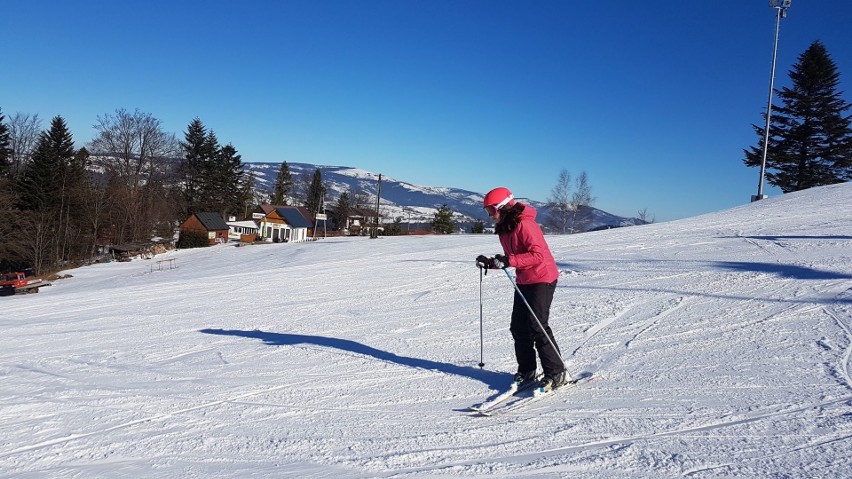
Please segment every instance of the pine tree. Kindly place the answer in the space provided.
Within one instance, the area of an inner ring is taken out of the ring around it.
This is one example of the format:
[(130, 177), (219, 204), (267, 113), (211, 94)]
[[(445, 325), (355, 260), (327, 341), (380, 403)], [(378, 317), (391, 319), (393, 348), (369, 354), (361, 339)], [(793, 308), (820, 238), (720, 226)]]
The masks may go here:
[(11, 174), (11, 157), (12, 153), (9, 129), (5, 122), (5, 118), (0, 107), (0, 177), (9, 177)]
[(52, 120), (50, 129), (41, 134), (31, 162), (27, 165), (19, 186), (22, 209), (26, 210), (29, 219), (25, 228), (26, 242), (25, 247), (27, 260), (38, 274), (56, 266), (67, 252), (70, 227), (69, 222), (69, 197), (72, 190), (71, 180), (76, 177), (74, 169), (75, 155), (72, 137), (64, 120), (59, 115)]
[(222, 178), (220, 195), (222, 199), (220, 209), (224, 217), (242, 210), (246, 201), (246, 174), (243, 169), (241, 158), (232, 144), (227, 144), (219, 150), (217, 157), (217, 176)]
[(223, 189), (226, 181), (221, 154), (221, 148), (219, 144), (217, 136), (213, 130), (208, 130), (204, 140), (201, 160), (199, 166), (199, 202), (202, 211), (219, 211), (224, 203), (223, 196)]
[(27, 242), (24, 223), (25, 214), (17, 206), (19, 199), (18, 194), (11, 179), (0, 176), (0, 220), (0, 256), (0, 271), (7, 271), (12, 268), (19, 269), (14, 266), (22, 261), (26, 256)]
[(348, 192), (343, 191), (338, 198), (336, 210), (334, 214), (333, 220), (338, 230), (344, 230), (346, 227), (346, 220), (349, 215), (350, 207), (350, 201)]
[(310, 185), (308, 186), (305, 205), (309, 212), (313, 215), (321, 213), (320, 209), (325, 193), (325, 188), (322, 181), (321, 169), (317, 168), (314, 173)]
[(293, 181), (287, 162), (285, 160), (281, 165), (277, 174), (271, 199), (271, 203), (274, 205), (287, 205), (287, 198), (292, 189)]
[(452, 218), (453, 213), (446, 203), (437, 210), (431, 223), (433, 231), (440, 233), (447, 234), (453, 233), (455, 230), (455, 224)]
[(183, 195), (186, 205), (187, 213), (194, 213), (200, 211), (205, 179), (206, 165), (211, 159), (215, 151), (210, 149), (208, 133), (200, 118), (195, 118), (188, 126), (185, 136), (185, 141), (180, 143), (184, 153), (180, 169), (183, 182)]
[(21, 195), (23, 207), (29, 210), (42, 210), (60, 205), (63, 187), (62, 182), (66, 167), (73, 162), (74, 156), (73, 139), (63, 118), (58, 116), (52, 120), (50, 130), (41, 134), (31, 162), (26, 166), (21, 183)]
[[(816, 40), (799, 58), (790, 73), (793, 87), (776, 91), (783, 105), (773, 106), (770, 127), (770, 136), (766, 162), (766, 180), (786, 192), (852, 180), (852, 129), (850, 125), (850, 116), (842, 114), (852, 106), (843, 100), (838, 89), (840, 77), (835, 64), (822, 43)], [(764, 127), (752, 125), (760, 140), (759, 145), (745, 151), (744, 163), (751, 167), (761, 167), (763, 154)]]

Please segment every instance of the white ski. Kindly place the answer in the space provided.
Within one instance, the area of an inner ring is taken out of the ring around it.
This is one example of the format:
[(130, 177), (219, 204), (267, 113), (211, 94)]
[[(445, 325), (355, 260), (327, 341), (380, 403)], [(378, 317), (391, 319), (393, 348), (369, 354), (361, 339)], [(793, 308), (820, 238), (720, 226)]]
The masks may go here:
[(513, 382), (508, 390), (505, 391), (492, 399), (481, 404), (469, 407), (470, 411), (482, 414), (486, 413), (489, 410), (513, 397), (516, 393), (527, 390), (536, 385), (538, 381), (536, 379), (521, 385), (517, 382)]
[(525, 396), (516, 401), (501, 407), (496, 407), (496, 404), (487, 409), (481, 409), (474, 411), (481, 416), (492, 416), (505, 414), (527, 406), (542, 399), (567, 390), (571, 389), (579, 384), (591, 380), (592, 376), (590, 375), (573, 380), (562, 386), (553, 390), (545, 392), (538, 389), (534, 390), (532, 395)]

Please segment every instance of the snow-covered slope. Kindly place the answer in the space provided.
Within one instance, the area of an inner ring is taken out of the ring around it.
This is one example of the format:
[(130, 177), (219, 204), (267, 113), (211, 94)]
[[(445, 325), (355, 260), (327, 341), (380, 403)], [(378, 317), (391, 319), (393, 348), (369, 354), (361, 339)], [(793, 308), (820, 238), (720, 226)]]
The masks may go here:
[[(472, 258), (500, 251), (493, 235), (328, 239), (312, 243), (217, 247), (169, 253), (151, 260), (96, 265), (69, 272), (74, 275), (35, 295), (1, 298), (3, 342), (0, 354), (0, 478), (87, 477), (582, 477), (852, 477), (852, 342), (852, 183), (814, 189), (687, 220), (569, 236), (547, 237), (562, 271), (550, 319), (572, 374), (593, 373), (590, 383), (505, 417), (471, 418), (463, 409), (489, 397), (510, 380), (514, 362), (508, 325), (512, 288), (504, 274), (479, 275)], [(484, 316), (485, 368), (480, 370), (480, 278)], [(174, 258), (178, 268), (158, 270), (157, 259)]]

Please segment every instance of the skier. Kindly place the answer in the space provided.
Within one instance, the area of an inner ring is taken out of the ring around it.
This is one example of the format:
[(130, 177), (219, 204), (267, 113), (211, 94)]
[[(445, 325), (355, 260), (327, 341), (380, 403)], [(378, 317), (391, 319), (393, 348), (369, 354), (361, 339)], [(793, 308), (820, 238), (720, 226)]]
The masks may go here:
[[(567, 383), (569, 378), (554, 336), (548, 324), (549, 312), (558, 279), (558, 270), (552, 254), (536, 221), (536, 209), (515, 201), (511, 191), (504, 187), (498, 187), (486, 193), (483, 204), (488, 215), (495, 221), (496, 229), (504, 254), (491, 257), (479, 255), (476, 260), (479, 268), (500, 269), (510, 266), (516, 268), (516, 283), (523, 296), (515, 291), (510, 330), (513, 337), (518, 369), (514, 380), (520, 384), (527, 384), (536, 379), (537, 362), (536, 351), (540, 360), (544, 374), (538, 385), (543, 391), (549, 391)], [(538, 317), (538, 322), (525, 304), (523, 297)]]

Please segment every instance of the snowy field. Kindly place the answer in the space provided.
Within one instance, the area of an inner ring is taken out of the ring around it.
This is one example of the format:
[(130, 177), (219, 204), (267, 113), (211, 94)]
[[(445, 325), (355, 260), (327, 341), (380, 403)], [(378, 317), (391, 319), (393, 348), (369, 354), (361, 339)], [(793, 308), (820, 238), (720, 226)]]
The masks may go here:
[[(473, 258), (500, 251), (494, 235), (328, 239), (312, 243), (213, 248), (172, 252), (153, 259), (82, 267), (37, 295), (1, 297), (0, 400), (0, 478), (249, 478), (497, 477), (510, 478), (733, 477), (852, 478), (852, 183), (810, 190), (692, 219), (571, 236), (547, 236), (561, 272), (550, 320), (572, 375), (594, 374), (587, 384), (500, 417), (471, 417), (464, 409), (494, 395), (510, 381), (515, 368), (508, 325), (513, 287), (498, 270), (483, 278), (485, 368), (480, 370), (480, 277)], [(155, 260), (174, 258), (177, 268), (157, 271)]]

